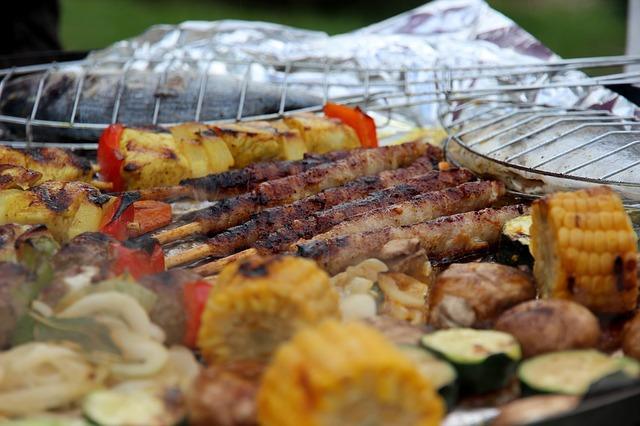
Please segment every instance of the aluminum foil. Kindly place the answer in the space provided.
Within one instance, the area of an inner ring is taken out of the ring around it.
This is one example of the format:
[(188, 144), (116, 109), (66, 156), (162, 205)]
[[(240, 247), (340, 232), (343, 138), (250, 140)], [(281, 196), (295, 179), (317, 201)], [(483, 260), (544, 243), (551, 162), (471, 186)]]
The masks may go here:
[[(205, 67), (212, 74), (240, 74), (246, 72), (245, 61), (253, 61), (250, 71), (252, 80), (282, 83), (285, 78), (291, 83), (299, 82), (307, 88), (317, 82), (315, 89), (320, 94), (330, 86), (325, 95), (332, 98), (362, 93), (362, 88), (365, 83), (361, 69), (381, 70), (370, 77), (370, 93), (383, 92), (384, 83), (398, 82), (402, 78), (404, 92), (410, 94), (434, 92), (438, 89), (431, 80), (435, 78), (446, 81), (446, 75), (435, 75), (435, 68), (479, 65), (527, 64), (560, 58), (511, 20), (491, 8), (482, 0), (438, 0), (386, 20), (346, 34), (331, 36), (321, 32), (305, 30), (270, 23), (229, 20), (212, 22), (190, 21), (175, 26), (155, 25), (139, 36), (120, 42), (90, 55), (90, 61), (121, 64), (123, 60), (134, 60), (134, 67), (153, 67), (162, 71), (166, 66)], [(608, 110), (620, 115), (640, 115), (638, 108), (618, 95), (602, 87), (590, 88), (549, 88), (527, 95), (526, 99), (566, 107), (594, 107)], [(404, 111), (404, 116), (419, 125), (437, 124), (437, 103), (426, 102)], [(571, 71), (553, 75), (537, 76), (535, 82), (576, 79), (583, 76), (581, 72)], [(471, 80), (461, 85), (478, 87), (515, 82), (489, 78)], [(293, 68), (290, 73), (283, 72), (282, 65), (290, 62), (316, 64), (307, 68)], [(533, 83), (534, 76), (517, 78), (520, 83)], [(456, 82), (451, 89), (462, 86)]]

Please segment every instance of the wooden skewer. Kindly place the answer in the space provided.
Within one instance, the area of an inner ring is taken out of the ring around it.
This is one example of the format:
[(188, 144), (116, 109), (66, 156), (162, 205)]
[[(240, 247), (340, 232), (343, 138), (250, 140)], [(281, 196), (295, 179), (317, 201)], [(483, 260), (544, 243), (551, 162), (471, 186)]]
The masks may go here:
[(218, 280), (218, 275), (213, 275), (205, 277), (202, 279), (212, 285), (216, 284)]
[(161, 244), (167, 244), (165, 243), (176, 241), (184, 238), (203, 233), (206, 231), (199, 222), (193, 222), (174, 228), (161, 230), (153, 234), (152, 237), (157, 240)]
[(209, 277), (210, 276), (219, 273), (224, 267), (233, 262), (245, 259), (259, 254), (255, 248), (250, 248), (234, 254), (199, 266), (193, 269), (193, 271), (203, 276)]
[(201, 244), (186, 250), (182, 251), (170, 256), (165, 256), (165, 266), (167, 269), (186, 264), (191, 263), (197, 260), (202, 259), (212, 254), (212, 250), (210, 246), (206, 244)]

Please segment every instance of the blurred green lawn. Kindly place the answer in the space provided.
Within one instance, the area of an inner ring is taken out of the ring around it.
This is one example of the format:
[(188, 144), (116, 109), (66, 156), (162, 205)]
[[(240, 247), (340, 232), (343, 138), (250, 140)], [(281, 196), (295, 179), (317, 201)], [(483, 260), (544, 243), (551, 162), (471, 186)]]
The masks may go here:
[[(227, 3), (198, 0), (62, 0), (62, 23), (61, 34), (64, 47), (69, 50), (84, 50), (103, 47), (115, 41), (139, 34), (151, 25), (159, 23), (176, 23), (186, 20), (244, 19), (276, 22), (300, 27), (325, 31), (334, 34), (348, 31), (373, 22), (372, 15), (347, 11), (311, 10), (298, 7), (278, 8), (270, 6), (237, 6)], [(624, 52), (625, 38), (625, 16), (615, 1), (607, 0), (489, 0), (491, 5), (513, 19), (561, 56), (570, 57), (620, 54)]]

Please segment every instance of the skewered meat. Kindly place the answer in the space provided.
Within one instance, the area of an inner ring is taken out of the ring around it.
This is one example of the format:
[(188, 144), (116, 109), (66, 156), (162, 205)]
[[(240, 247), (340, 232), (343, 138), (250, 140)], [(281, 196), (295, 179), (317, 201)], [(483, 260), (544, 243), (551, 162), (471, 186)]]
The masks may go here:
[(385, 258), (392, 257), (393, 253), (385, 253), (384, 246), (395, 240), (409, 240), (425, 250), (430, 259), (437, 260), (454, 259), (486, 249), (498, 242), (502, 227), (506, 221), (523, 214), (529, 209), (521, 204), (495, 209), (491, 208), (443, 217), (432, 221), (398, 227), (391, 227), (323, 240), (311, 241), (298, 245), (298, 254), (315, 260), (332, 275), (349, 266), (371, 257)]
[[(380, 229), (389, 226), (401, 226), (433, 219), (440, 216), (463, 212), (485, 207), (496, 201), (504, 192), (504, 185), (492, 181), (465, 183), (449, 189), (446, 178), (444, 182), (432, 181), (410, 183), (375, 193), (363, 199), (340, 205), (318, 213), (312, 217), (294, 224), (290, 228), (271, 235), (257, 245), (260, 249), (275, 252), (284, 250), (299, 237), (322, 239), (370, 230)], [(470, 177), (470, 173), (457, 172), (441, 172), (450, 182), (465, 181), (459, 177)]]
[(243, 168), (231, 170), (222, 173), (212, 174), (198, 178), (183, 179), (177, 186), (148, 188), (138, 191), (141, 199), (147, 199), (162, 200), (171, 198), (190, 197), (196, 199), (217, 200), (247, 192), (253, 189), (260, 183), (266, 181), (300, 173), (318, 165), (345, 158), (350, 155), (350, 151), (335, 151), (324, 154), (306, 154), (304, 159), (293, 161), (275, 161), (255, 163)]
[(394, 169), (408, 165), (420, 157), (432, 153), (433, 157), (442, 155), (440, 149), (419, 141), (400, 145), (357, 151), (345, 159), (316, 167), (302, 173), (262, 183), (252, 192), (223, 200), (212, 206), (199, 211), (185, 219), (194, 219), (193, 223), (157, 233), (153, 236), (161, 243), (172, 241), (195, 234), (218, 232), (248, 220), (252, 214), (274, 206), (290, 203), (315, 194), (325, 189), (343, 185), (362, 176), (372, 176), (384, 170)]
[[(285, 232), (294, 221), (303, 220), (314, 212), (362, 197), (376, 190), (394, 185), (412, 188), (418, 187), (435, 189), (471, 179), (471, 173), (459, 171), (442, 173), (433, 171), (422, 174), (422, 172), (431, 169), (431, 164), (427, 157), (425, 161), (418, 160), (409, 167), (382, 172), (375, 176), (361, 177), (340, 187), (326, 189), (316, 195), (308, 197), (290, 204), (270, 208), (256, 214), (248, 221), (227, 230), (207, 240), (208, 256), (225, 257), (240, 249), (246, 248), (257, 241), (279, 230), (275, 235)], [(297, 237), (288, 242), (297, 241)], [(406, 181), (406, 185), (401, 184)]]

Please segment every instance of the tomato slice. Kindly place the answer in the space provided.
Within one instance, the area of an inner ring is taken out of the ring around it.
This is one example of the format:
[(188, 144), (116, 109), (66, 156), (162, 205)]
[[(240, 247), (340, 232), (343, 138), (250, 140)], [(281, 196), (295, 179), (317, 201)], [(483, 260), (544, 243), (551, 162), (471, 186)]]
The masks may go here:
[(107, 127), (100, 136), (97, 154), (97, 159), (100, 169), (100, 173), (104, 180), (111, 182), (113, 191), (120, 191), (124, 190), (124, 181), (121, 172), (121, 168), (124, 158), (119, 148), (119, 143), (124, 127), (119, 124), (114, 124)]
[(143, 200), (134, 202), (134, 216), (133, 221), (138, 224), (138, 229), (134, 232), (132, 232), (130, 236), (135, 237), (167, 225), (171, 223), (172, 217), (172, 209), (170, 204), (164, 202), (153, 200)]
[(186, 319), (186, 323), (183, 343), (190, 348), (195, 348), (198, 334), (201, 323), (201, 317), (207, 302), (212, 285), (202, 279), (197, 281), (188, 283), (183, 286), (183, 293)]
[(161, 272), (165, 270), (164, 257), (162, 250), (159, 244), (155, 244), (150, 253), (143, 249), (130, 248), (120, 244), (112, 244), (112, 251), (114, 259), (112, 266), (112, 272), (117, 275), (128, 273), (136, 279), (152, 274)]
[(369, 148), (374, 148), (378, 146), (378, 142), (375, 121), (358, 107), (353, 108), (343, 105), (331, 103), (327, 103), (324, 107), (324, 112), (325, 116), (338, 119), (347, 125), (353, 128), (358, 136), (362, 147)]

